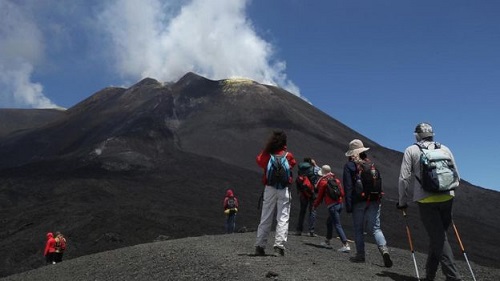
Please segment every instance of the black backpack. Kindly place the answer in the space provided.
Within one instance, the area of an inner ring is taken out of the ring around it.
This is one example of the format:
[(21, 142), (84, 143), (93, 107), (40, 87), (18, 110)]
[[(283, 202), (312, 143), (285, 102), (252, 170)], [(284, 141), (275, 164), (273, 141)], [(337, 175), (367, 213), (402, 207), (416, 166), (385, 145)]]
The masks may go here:
[(341, 196), (341, 191), (340, 182), (334, 177), (328, 177), (327, 180), (327, 193), (330, 198), (334, 200), (339, 200)]
[(355, 191), (362, 200), (366, 200), (370, 201), (374, 200), (378, 200), (382, 197), (383, 193), (382, 186), (382, 179), (379, 171), (376, 167), (374, 163), (363, 161), (357, 165), (357, 172), (355, 184)]
[(232, 209), (236, 207), (235, 198), (233, 197), (229, 197), (227, 201), (227, 209)]
[(278, 189), (282, 189), (289, 186), (291, 182), (292, 176), (289, 163), (286, 157), (288, 153), (283, 154), (285, 155), (271, 155), (269, 162), (268, 162), (266, 174), (267, 180), (267, 185), (272, 186)]

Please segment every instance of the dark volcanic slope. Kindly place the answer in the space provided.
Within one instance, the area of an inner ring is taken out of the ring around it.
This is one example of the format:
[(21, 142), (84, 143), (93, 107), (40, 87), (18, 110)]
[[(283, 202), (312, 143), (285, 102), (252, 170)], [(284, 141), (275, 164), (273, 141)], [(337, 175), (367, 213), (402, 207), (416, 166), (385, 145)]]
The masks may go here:
[(0, 138), (9, 134), (13, 132), (25, 130), (43, 126), (64, 116), (65, 111), (61, 110), (51, 109), (0, 109)]
[[(146, 280), (291, 280), (335, 280), (358, 281), (374, 280), (417, 281), (412, 255), (408, 250), (391, 249), (391, 254), (394, 264), (392, 268), (385, 268), (376, 246), (370, 243), (366, 244), (367, 260), (366, 264), (353, 264), (347, 260), (353, 253), (347, 254), (320, 247), (323, 237), (290, 236), (288, 244), (288, 249), (284, 257), (267, 256), (263, 257), (251, 256), (256, 233), (239, 234), (195, 237), (139, 245), (82, 257), (4, 278), (3, 281), (46, 281), (71, 280), (76, 281), (99, 280), (103, 281)], [(471, 265), (477, 280), (500, 280), (500, 270), (484, 267), (472, 262)], [(458, 261), (459, 272), (465, 280), (472, 280), (467, 264), (463, 261)], [(416, 258), (420, 276), (424, 278), (425, 255), (417, 253)], [(445, 280), (439, 270), (436, 280)], [(272, 277), (266, 277), (270, 272), (274, 273)], [(340, 246), (339, 240), (335, 245)]]
[[(380, 146), (295, 96), (281, 89), (241, 79), (214, 81), (189, 73), (176, 83), (164, 84), (152, 79), (145, 79), (130, 88), (106, 88), (69, 109), (60, 116), (35, 127), (0, 137), (0, 220), (4, 226), (0, 231), (0, 245), (3, 254), (0, 258), (0, 276), (39, 267), (46, 232), (60, 230), (67, 234), (73, 250), (67, 253), (68, 259), (165, 237), (175, 238), (219, 233), (223, 231), (221, 205), (225, 189), (232, 187), (242, 203), (238, 224), (255, 230), (260, 214), (256, 208), (261, 189), (261, 173), (254, 160), (272, 130), (277, 128), (286, 130), (289, 137), (288, 147), (298, 159), (311, 155), (321, 164), (330, 164), (338, 175), (345, 160), (344, 153), (350, 140), (360, 138), (371, 148), (370, 155), (377, 163), (384, 177), (386, 195), (382, 217), (384, 231), (391, 247), (407, 248), (401, 213), (395, 209), (397, 179), (402, 154)], [(500, 199), (499, 193), (473, 186), (463, 180), (456, 200), (455, 219), (470, 258), (480, 264), (498, 267), (500, 246), (500, 227), (494, 208)], [(427, 242), (418, 217), (417, 207), (411, 205), (409, 211), (409, 221), (414, 233), (416, 251), (425, 252)], [(298, 200), (294, 197), (290, 229), (294, 230), (298, 209)], [(324, 233), (325, 210), (320, 210), (318, 232)], [(349, 236), (352, 228), (350, 219), (346, 216), (342, 218)]]

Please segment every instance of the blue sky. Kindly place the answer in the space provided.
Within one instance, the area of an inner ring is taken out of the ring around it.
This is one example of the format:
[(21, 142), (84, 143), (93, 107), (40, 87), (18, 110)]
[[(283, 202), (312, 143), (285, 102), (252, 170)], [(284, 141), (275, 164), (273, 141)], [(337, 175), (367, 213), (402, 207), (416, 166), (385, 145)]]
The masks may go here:
[(482, 187), (500, 190), (500, 183), (494, 175), (500, 167), (500, 153), (495, 146), (499, 143), (498, 110), (500, 103), (500, 2), (495, 0), (472, 1), (456, 0), (429, 1), (373, 0), (272, 0), (194, 0), (190, 1), (132, 0), (44, 0), (0, 0), (0, 107), (30, 108), (71, 107), (106, 86), (130, 86), (146, 76), (167, 82), (175, 81), (190, 70), (211, 79), (246, 77), (262, 83), (277, 85), (301, 96), (326, 113), (381, 145), (401, 152), (414, 141), (413, 130), (417, 123), (425, 121), (433, 125), (437, 139), (453, 150), (462, 178)]

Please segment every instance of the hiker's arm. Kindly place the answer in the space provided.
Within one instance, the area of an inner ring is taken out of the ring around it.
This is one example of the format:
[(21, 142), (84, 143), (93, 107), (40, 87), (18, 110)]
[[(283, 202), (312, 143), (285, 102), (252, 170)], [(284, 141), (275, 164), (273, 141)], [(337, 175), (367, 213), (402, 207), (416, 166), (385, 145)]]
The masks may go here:
[(257, 155), (256, 160), (257, 163), (261, 168), (266, 169), (267, 167), (267, 165), (270, 159), (270, 154), (263, 151)]
[(406, 148), (402, 161), (398, 183), (398, 188), (399, 198), (397, 206), (400, 208), (402, 208), (408, 204), (408, 189), (411, 181), (412, 173), (412, 157), (411, 153), (410, 148)]
[(321, 203), (322, 202), (325, 191), (325, 185), (326, 187), (325, 181), (321, 180), (319, 180), (317, 185), (318, 187), (318, 195), (314, 201), (313, 205), (313, 209), (317, 209), (317, 208)]
[(345, 191), (345, 200), (346, 212), (351, 214), (352, 210), (352, 200), (353, 180), (352, 174), (353, 172), (351, 170), (355, 171), (355, 166), (353, 162), (349, 162), (344, 165), (343, 178), (343, 183)]
[(296, 160), (291, 152), (288, 152), (288, 154), (286, 156), (287, 159), (291, 169), (296, 165)]

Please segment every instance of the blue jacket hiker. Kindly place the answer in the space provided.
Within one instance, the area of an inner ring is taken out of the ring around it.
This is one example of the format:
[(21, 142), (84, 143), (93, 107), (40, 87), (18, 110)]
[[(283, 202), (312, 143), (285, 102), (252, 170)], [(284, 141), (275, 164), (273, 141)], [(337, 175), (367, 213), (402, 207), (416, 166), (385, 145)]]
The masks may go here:
[(373, 235), (386, 267), (391, 267), (393, 263), (390, 257), (389, 251), (386, 240), (381, 228), (380, 222), (381, 202), (380, 197), (377, 199), (370, 196), (364, 196), (364, 185), (369, 185), (365, 182), (361, 181), (362, 167), (365, 164), (372, 164), (365, 153), (369, 148), (364, 147), (362, 141), (358, 139), (354, 139), (349, 144), (349, 149), (345, 154), (348, 158), (348, 162), (344, 165), (343, 178), (343, 183), (346, 195), (345, 201), (347, 213), (352, 213), (356, 248), (356, 255), (350, 259), (354, 263), (365, 262), (364, 224), (366, 220), (367, 226), (367, 232)]

